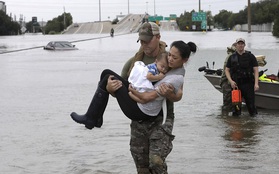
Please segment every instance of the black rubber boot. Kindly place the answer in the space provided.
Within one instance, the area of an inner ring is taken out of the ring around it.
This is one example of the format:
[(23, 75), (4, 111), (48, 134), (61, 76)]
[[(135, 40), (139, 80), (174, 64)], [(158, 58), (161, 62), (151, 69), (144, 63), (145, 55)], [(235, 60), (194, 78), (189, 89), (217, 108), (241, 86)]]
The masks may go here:
[(257, 110), (257, 108), (256, 107), (252, 105), (253, 106), (247, 107), (248, 109), (248, 111), (251, 117), (256, 117), (258, 113)]
[(110, 94), (99, 87), (98, 88), (95, 93), (87, 111), (84, 115), (78, 115), (77, 113), (73, 112), (70, 114), (73, 120), (78, 123), (83, 124), (84, 124), (86, 128), (91, 129), (95, 127), (101, 127), (103, 123), (103, 114), (107, 105), (109, 96), (109, 95)]
[(241, 115), (241, 105), (239, 102), (237, 105), (236, 103), (233, 107), (232, 112), (232, 116), (236, 116), (237, 117)]

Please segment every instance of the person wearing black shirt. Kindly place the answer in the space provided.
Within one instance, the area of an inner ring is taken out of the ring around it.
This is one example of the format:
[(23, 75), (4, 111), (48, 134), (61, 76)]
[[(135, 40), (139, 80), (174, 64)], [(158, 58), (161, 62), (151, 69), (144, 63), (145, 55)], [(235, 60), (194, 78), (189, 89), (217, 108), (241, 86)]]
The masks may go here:
[[(241, 90), (241, 92), (242, 96), (245, 101), (250, 116), (256, 116), (257, 114), (257, 110), (255, 104), (255, 91), (259, 90), (259, 86), (258, 79), (259, 75), (258, 68), (258, 63), (256, 58), (251, 52), (247, 51), (245, 51), (245, 40), (242, 38), (240, 38), (236, 40), (236, 52), (231, 55), (228, 60), (225, 71), (227, 77), (232, 89), (236, 89), (237, 88)], [(233, 112), (233, 116), (237, 116), (241, 114), (241, 106), (239, 107), (234, 107)]]

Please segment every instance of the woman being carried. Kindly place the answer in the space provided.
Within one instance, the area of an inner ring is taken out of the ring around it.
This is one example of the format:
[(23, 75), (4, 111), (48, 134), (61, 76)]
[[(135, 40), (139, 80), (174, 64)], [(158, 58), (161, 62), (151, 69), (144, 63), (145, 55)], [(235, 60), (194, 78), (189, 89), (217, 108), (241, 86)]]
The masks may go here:
[[(104, 70), (101, 75), (99, 84), (88, 110), (85, 115), (79, 115), (74, 112), (71, 115), (72, 119), (78, 123), (84, 124), (86, 128), (91, 129), (94, 127), (101, 127), (103, 122), (103, 114), (105, 110), (108, 100), (109, 94), (106, 89), (107, 85), (107, 81), (111, 79), (117, 79), (121, 84), (118, 89), (113, 95), (116, 97), (121, 109), (126, 116), (132, 120), (139, 121), (149, 120), (157, 117), (155, 116), (162, 115), (160, 113), (164, 97), (160, 95), (161, 91), (166, 87), (163, 86), (169, 85), (173, 86), (174, 91), (172, 94), (175, 101), (179, 101), (182, 97), (183, 92), (182, 91), (183, 84), (185, 71), (183, 64), (187, 62), (190, 56), (191, 52), (196, 52), (196, 45), (192, 42), (187, 43), (187, 44), (182, 41), (176, 41), (171, 44), (170, 51), (168, 55), (168, 62), (171, 69), (169, 72), (167, 72), (165, 77), (154, 85), (155, 90), (149, 92), (141, 93), (131, 87), (129, 89), (129, 82), (121, 77), (113, 71), (109, 70)], [(141, 94), (145, 94), (143, 98)], [(135, 101), (136, 99), (138, 103)]]

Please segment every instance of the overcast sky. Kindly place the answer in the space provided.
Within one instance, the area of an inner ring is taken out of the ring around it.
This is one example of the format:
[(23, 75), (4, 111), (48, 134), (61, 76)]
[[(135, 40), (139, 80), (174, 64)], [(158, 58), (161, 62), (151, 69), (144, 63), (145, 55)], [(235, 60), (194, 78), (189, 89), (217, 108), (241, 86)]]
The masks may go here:
[[(115, 19), (117, 15), (121, 14), (126, 15), (128, 12), (134, 14), (142, 14), (147, 12), (151, 15), (157, 14), (167, 17), (171, 14), (175, 14), (178, 16), (185, 11), (189, 12), (194, 9), (195, 11), (199, 11), (199, 0), (43, 0), (0, 0), (5, 2), (8, 15), (12, 14), (12, 17), (16, 16), (18, 21), (21, 14), (26, 22), (32, 21), (32, 16), (36, 16), (40, 22), (50, 20), (62, 14), (64, 11), (71, 14), (73, 18), (73, 22), (87, 22), (98, 21), (101, 17), (101, 20)], [(224, 9), (236, 13), (244, 9), (247, 4), (248, 0), (200, 0), (201, 4), (201, 10), (207, 11), (210, 10), (214, 16), (219, 13), (219, 11)], [(251, 3), (260, 1), (258, 0), (251, 0)], [(101, 7), (101, 15), (99, 15), (99, 7)]]

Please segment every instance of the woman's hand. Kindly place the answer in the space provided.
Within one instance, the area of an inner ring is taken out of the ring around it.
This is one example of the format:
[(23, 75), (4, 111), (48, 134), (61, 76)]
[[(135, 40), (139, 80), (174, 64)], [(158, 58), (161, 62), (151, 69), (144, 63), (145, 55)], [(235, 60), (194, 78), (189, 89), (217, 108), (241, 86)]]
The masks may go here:
[(169, 95), (170, 96), (173, 92), (174, 94), (174, 87), (171, 85), (166, 83), (162, 83), (158, 88), (158, 92), (160, 95), (166, 97), (167, 99)]
[(106, 89), (110, 94), (114, 96), (114, 92), (120, 88), (122, 87), (122, 82), (119, 80), (114, 80), (113, 77), (115, 76), (111, 75), (110, 75), (107, 81), (107, 84)]
[(130, 83), (129, 88), (129, 94), (132, 99), (139, 103), (143, 103), (143, 104), (153, 100), (157, 98), (158, 96), (156, 91), (144, 92), (141, 93), (134, 89)]
[(169, 84), (164, 83), (160, 85), (158, 89), (158, 93), (163, 96), (170, 100), (170, 101), (175, 102), (180, 101), (182, 97), (183, 93), (183, 84), (180, 89), (178, 89), (177, 93), (174, 92), (174, 88), (173, 86)]

